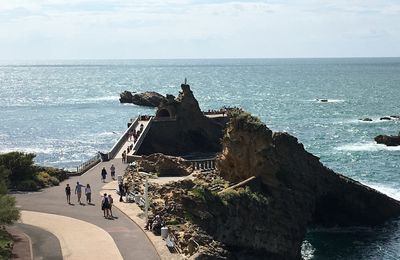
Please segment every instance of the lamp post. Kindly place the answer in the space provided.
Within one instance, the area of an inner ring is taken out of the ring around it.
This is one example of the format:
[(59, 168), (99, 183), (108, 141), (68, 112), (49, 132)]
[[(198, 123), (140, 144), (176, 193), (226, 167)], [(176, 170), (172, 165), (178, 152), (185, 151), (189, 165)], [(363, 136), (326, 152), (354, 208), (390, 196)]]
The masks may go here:
[(145, 212), (146, 224), (147, 226), (148, 218), (148, 210), (149, 206), (148, 189), (148, 178), (150, 175), (149, 173), (141, 172), (139, 172), (139, 167), (137, 167), (137, 173), (145, 176), (145, 188), (144, 192), (145, 204)]

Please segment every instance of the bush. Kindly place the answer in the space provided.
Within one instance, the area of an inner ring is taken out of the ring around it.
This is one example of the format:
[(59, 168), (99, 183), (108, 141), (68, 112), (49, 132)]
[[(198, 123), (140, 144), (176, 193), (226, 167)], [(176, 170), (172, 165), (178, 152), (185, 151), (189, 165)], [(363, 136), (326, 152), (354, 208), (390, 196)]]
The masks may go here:
[(0, 226), (0, 259), (11, 259), (11, 254), (13, 245), (13, 241), (11, 236), (2, 228)]
[(56, 177), (51, 176), (49, 180), (52, 186), (58, 186), (60, 182)]
[(18, 220), (20, 215), (19, 211), (15, 206), (15, 198), (7, 195), (0, 195), (0, 225), (8, 224), (12, 224), (14, 221)]
[(33, 179), (36, 173), (33, 164), (33, 159), (35, 158), (35, 154), (28, 153), (14, 152), (4, 154), (0, 154), (0, 165), (2, 165), (11, 172), (9, 178), (13, 186), (16, 186), (20, 181), (28, 179)]
[(51, 176), (46, 172), (42, 171), (43, 172), (39, 172), (36, 176), (36, 181), (39, 187), (46, 187), (50, 186), (50, 180)]
[(38, 190), (38, 186), (36, 182), (34, 180), (30, 179), (26, 180), (24, 180), (17, 184), (17, 189), (23, 191), (36, 191)]

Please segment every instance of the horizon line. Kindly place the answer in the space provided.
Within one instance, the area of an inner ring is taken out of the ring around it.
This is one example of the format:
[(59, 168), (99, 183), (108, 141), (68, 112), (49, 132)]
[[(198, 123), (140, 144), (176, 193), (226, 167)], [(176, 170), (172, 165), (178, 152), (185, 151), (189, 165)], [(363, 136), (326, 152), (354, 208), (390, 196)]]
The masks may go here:
[(269, 60), (290, 59), (372, 59), (389, 58), (387, 59), (394, 58), (400, 58), (400, 56), (336, 56), (328, 57), (330, 56), (312, 57), (308, 57), (259, 57), (258, 58), (252, 57), (219, 57), (221, 58), (216, 57), (198, 58), (162, 58), (56, 58), (22, 59), (0, 59), (0, 62), (9, 61), (61, 61), (59, 60), (65, 61), (84, 60), (91, 61), (118, 60), (124, 61), (135, 60), (264, 60), (271, 59)]

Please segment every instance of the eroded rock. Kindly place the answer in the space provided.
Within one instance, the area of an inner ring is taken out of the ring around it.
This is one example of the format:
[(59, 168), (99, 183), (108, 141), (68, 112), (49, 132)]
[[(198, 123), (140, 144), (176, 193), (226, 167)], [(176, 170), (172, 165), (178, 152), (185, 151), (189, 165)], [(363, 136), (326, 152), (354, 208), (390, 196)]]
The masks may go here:
[(124, 91), (124, 92), (120, 94), (120, 102), (123, 103), (131, 103), (142, 106), (157, 107), (165, 98), (164, 96), (156, 92), (148, 91), (148, 92), (132, 94), (132, 92), (128, 91)]

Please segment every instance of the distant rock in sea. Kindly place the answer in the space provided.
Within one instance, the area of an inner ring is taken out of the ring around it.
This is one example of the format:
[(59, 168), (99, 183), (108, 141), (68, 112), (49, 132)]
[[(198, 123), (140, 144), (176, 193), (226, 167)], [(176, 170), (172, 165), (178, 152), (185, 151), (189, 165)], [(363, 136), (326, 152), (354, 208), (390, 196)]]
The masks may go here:
[(385, 144), (387, 146), (399, 146), (400, 144), (400, 132), (398, 136), (379, 135), (374, 138), (374, 140), (379, 144)]
[(162, 100), (166, 99), (165, 98), (164, 96), (156, 92), (148, 91), (143, 93), (139, 93), (133, 94), (129, 91), (125, 91), (120, 94), (120, 103), (132, 103), (140, 106), (157, 107), (158, 107)]
[(369, 122), (374, 120), (371, 119), (371, 118), (362, 118), (358, 120), (363, 121)]

